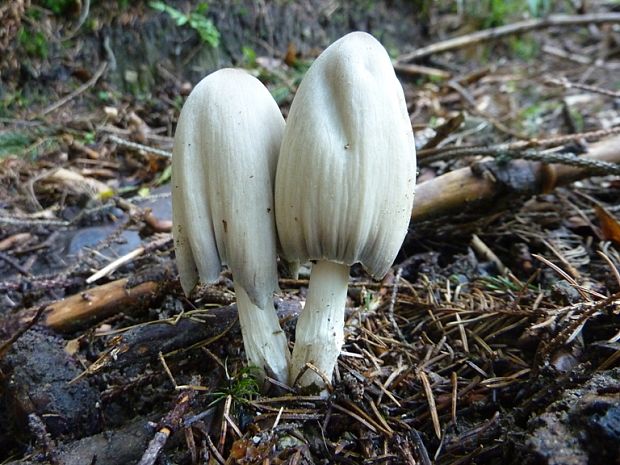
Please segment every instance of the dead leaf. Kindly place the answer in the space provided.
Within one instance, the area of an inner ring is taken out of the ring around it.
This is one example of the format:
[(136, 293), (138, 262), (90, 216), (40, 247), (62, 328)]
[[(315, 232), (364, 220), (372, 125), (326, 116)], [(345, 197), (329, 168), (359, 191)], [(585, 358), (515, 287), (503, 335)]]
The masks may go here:
[(601, 232), (603, 236), (603, 239), (612, 241), (615, 243), (620, 245), (620, 222), (606, 210), (606, 209), (599, 205), (595, 205), (595, 212), (598, 218), (601, 225)]

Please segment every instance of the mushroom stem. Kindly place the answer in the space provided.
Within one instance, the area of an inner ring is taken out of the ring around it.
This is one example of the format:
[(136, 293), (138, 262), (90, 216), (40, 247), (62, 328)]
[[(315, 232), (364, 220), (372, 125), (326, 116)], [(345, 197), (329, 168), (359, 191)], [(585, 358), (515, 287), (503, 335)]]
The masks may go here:
[[(292, 358), (290, 384), (296, 381), (300, 386), (305, 387), (315, 385), (323, 387), (324, 383), (320, 376), (312, 370), (305, 370), (305, 363), (310, 362), (331, 380), (331, 377), (344, 341), (344, 318), (350, 266), (328, 261), (322, 260), (313, 265), (309, 282), (307, 298), (304, 308), (298, 319), (296, 330), (296, 338)], [(302, 370), (306, 371), (297, 381), (297, 379)]]
[(288, 369), (290, 357), (286, 335), (280, 326), (276, 311), (271, 298), (266, 300), (265, 308), (261, 308), (252, 303), (245, 290), (236, 282), (235, 289), (239, 318), (246, 354), (249, 364), (259, 367), (264, 373), (283, 383), (287, 383)]

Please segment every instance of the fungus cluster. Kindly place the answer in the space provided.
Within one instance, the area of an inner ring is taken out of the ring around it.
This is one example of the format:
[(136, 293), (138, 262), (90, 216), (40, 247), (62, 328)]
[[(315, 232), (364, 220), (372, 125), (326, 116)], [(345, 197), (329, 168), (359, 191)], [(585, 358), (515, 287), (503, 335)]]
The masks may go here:
[[(279, 381), (302, 386), (324, 386), (323, 377), (305, 366), (309, 362), (330, 379), (344, 340), (344, 316), (350, 265), (360, 262), (374, 278), (382, 278), (391, 266), (407, 232), (415, 188), (415, 152), (413, 135), (402, 89), (385, 49), (369, 34), (354, 31), (332, 44), (315, 60), (302, 81), (292, 104), (286, 126), (275, 102), (260, 82), (242, 71), (226, 69), (215, 72), (198, 84), (183, 107), (175, 136), (173, 164), (173, 214), (175, 245), (183, 289), (188, 294), (199, 280), (210, 283), (218, 278), (221, 265), (227, 264), (233, 274), (241, 327), (248, 361)], [(305, 306), (298, 320), (292, 359), (271, 300), (277, 288), (276, 257), (278, 243), (282, 259), (295, 263), (313, 262)]]

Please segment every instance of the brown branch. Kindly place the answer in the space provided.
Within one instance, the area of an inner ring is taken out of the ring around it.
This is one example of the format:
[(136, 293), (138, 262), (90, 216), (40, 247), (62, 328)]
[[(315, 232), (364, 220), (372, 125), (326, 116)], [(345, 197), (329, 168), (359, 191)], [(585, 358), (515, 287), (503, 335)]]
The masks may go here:
[(430, 55), (444, 52), (489, 41), (506, 36), (517, 34), (550, 27), (561, 26), (582, 25), (608, 23), (620, 23), (620, 13), (595, 13), (597, 14), (577, 15), (551, 15), (545, 18), (537, 19), (531, 19), (498, 27), (475, 32), (445, 40), (416, 50), (412, 52), (401, 55), (397, 61), (400, 64), (421, 59)]
[(441, 69), (420, 65), (413, 64), (409, 64), (395, 63), (394, 66), (395, 71), (402, 74), (415, 76), (416, 75), (423, 75), (443, 79), (448, 79), (453, 75), (449, 72)]
[(137, 308), (142, 308), (160, 296), (164, 287), (161, 282), (150, 280), (132, 286), (128, 279), (124, 278), (92, 288), (54, 303), (48, 306), (49, 310), (45, 316), (44, 323), (55, 330), (63, 332), (77, 329), (95, 321), (99, 321), (115, 314)]
[(573, 88), (603, 95), (616, 99), (620, 99), (620, 92), (606, 89), (594, 86), (578, 83), (572, 82), (565, 78), (558, 79), (549, 77), (543, 81), (544, 84), (549, 85), (564, 87), (565, 89), (569, 89)]
[(27, 331), (36, 324), (46, 308), (45, 306), (41, 306), (36, 312), (33, 317), (20, 328), (6, 341), (0, 344), (0, 358), (2, 358), (15, 342)]
[(574, 134), (567, 134), (557, 135), (545, 138), (534, 138), (527, 140), (522, 140), (504, 144), (486, 145), (461, 145), (456, 147), (451, 146), (436, 148), (428, 148), (426, 147), (416, 152), (418, 161), (426, 160), (436, 155), (441, 155), (442, 159), (446, 159), (458, 156), (474, 156), (483, 151), (488, 154), (492, 150), (499, 152), (508, 152), (533, 148), (541, 149), (542, 148), (558, 146), (581, 141), (593, 142), (605, 139), (611, 136), (620, 134), (620, 126), (615, 126), (610, 128), (591, 131)]
[[(417, 185), (412, 217), (412, 221), (420, 221), (446, 215), (457, 210), (462, 211), (467, 208), (491, 200), (495, 203), (514, 194), (510, 189), (490, 173), (477, 173), (469, 167), (458, 169)], [(501, 175), (507, 179), (517, 179), (524, 184), (517, 190), (532, 194), (546, 192), (560, 185), (564, 185), (587, 176), (590, 172), (582, 168), (565, 165), (548, 164), (518, 160), (510, 163), (501, 168)], [(591, 145), (582, 158), (616, 163), (620, 163), (620, 136), (616, 136)]]
[(188, 390), (181, 393), (177, 398), (174, 408), (164, 417), (160, 423), (160, 427), (151, 441), (138, 464), (139, 465), (153, 465), (157, 460), (161, 451), (165, 445), (169, 437), (181, 427), (183, 422), (183, 418), (190, 406), (195, 396), (196, 392), (192, 390)]
[(80, 86), (72, 92), (46, 108), (37, 115), (33, 119), (42, 117), (56, 110), (74, 98), (81, 94), (87, 90), (91, 87), (94, 86), (104, 73), (107, 68), (108, 63), (105, 61), (101, 63), (101, 64), (92, 77), (87, 82)]
[[(534, 359), (534, 373), (536, 374), (540, 368), (542, 363), (546, 360), (550, 353), (557, 349), (564, 344), (573, 333), (598, 311), (616, 302), (620, 299), (620, 291), (607, 297), (595, 302), (587, 308), (584, 308), (583, 313), (577, 318), (571, 321), (569, 325), (564, 328), (549, 341), (547, 342), (542, 341), (537, 349)], [(585, 307), (588, 304), (578, 304)]]

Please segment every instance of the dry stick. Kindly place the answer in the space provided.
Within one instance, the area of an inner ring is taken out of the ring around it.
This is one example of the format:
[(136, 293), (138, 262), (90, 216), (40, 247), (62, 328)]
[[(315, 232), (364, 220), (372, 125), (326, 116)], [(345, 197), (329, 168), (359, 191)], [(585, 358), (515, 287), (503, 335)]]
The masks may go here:
[(451, 416), (454, 427), (457, 425), (457, 404), (458, 396), (457, 398), (458, 392), (458, 378), (457, 373), (453, 371), (451, 374), (452, 391), (451, 394)]
[(178, 397), (173, 410), (169, 412), (161, 422), (161, 426), (149, 444), (141, 459), (137, 465), (151, 465), (155, 463), (161, 451), (171, 434), (181, 427), (183, 423), (183, 418), (195, 396), (195, 391), (191, 390), (187, 390), (182, 392)]
[(106, 70), (108, 64), (106, 60), (100, 64), (100, 65), (93, 76), (87, 82), (80, 86), (72, 92), (46, 108), (41, 112), (34, 118), (39, 118), (44, 116), (56, 110), (88, 89), (96, 84), (96, 83)]
[(363, 424), (367, 428), (375, 433), (379, 434), (379, 430), (373, 425), (359, 415), (335, 403), (333, 406), (334, 409), (346, 414), (350, 416), (354, 419)]
[(422, 465), (432, 465), (432, 461), (431, 461), (427, 450), (418, 431), (413, 428), (410, 433), (414, 446), (418, 453), (418, 457)]
[(604, 252), (600, 250), (596, 252), (608, 265), (609, 266), (611, 271), (615, 278), (618, 285), (620, 286), (620, 272), (618, 269), (609, 257), (609, 256), (604, 253)]
[(112, 134), (106, 136), (109, 140), (119, 145), (133, 149), (138, 151), (142, 151), (150, 153), (164, 157), (170, 158), (172, 157), (172, 153), (168, 151), (152, 147), (134, 142), (126, 140)]
[(592, 316), (600, 310), (616, 302), (620, 299), (620, 291), (596, 302), (590, 302), (583, 305), (589, 305), (578, 318), (572, 321), (567, 327), (562, 330), (548, 342), (541, 342), (535, 354), (534, 361), (533, 373), (536, 374), (549, 354), (567, 342), (568, 338)]
[(19, 329), (7, 340), (0, 344), (0, 358), (2, 358), (14, 343), (38, 321), (41, 315), (42, 315), (46, 308), (45, 306), (41, 306), (37, 311), (33, 317)]
[(16, 260), (4, 253), (4, 252), (0, 251), (0, 259), (4, 261), (10, 265), (14, 268), (21, 274), (28, 277), (32, 277), (31, 276), (30, 272), (19, 264)]
[(156, 298), (160, 292), (160, 283), (149, 281), (143, 282), (133, 287), (129, 287), (128, 279), (124, 278), (91, 289), (87, 289), (82, 292), (47, 306), (49, 310), (45, 317), (44, 324), (58, 331), (70, 331), (83, 325), (88, 321), (99, 320), (118, 313), (120, 311), (125, 311), (148, 300)]
[(417, 156), (418, 160), (426, 159), (434, 155), (442, 155), (446, 158), (450, 158), (456, 156), (467, 156), (476, 155), (483, 151), (487, 151), (482, 154), (494, 152), (513, 152), (530, 148), (541, 148), (559, 146), (580, 141), (593, 142), (601, 140), (614, 135), (620, 134), (620, 126), (616, 126), (611, 128), (574, 134), (559, 135), (540, 139), (535, 138), (525, 141), (518, 141), (506, 144), (484, 145), (462, 145), (458, 147), (425, 148), (417, 152)]
[(472, 239), (470, 243), (475, 252), (482, 256), (483, 260), (490, 261), (495, 264), (495, 265), (502, 276), (506, 276), (510, 271), (503, 263), (499, 257), (475, 234), (473, 234)]
[(411, 64), (394, 63), (394, 67), (395, 71), (402, 74), (413, 75), (424, 75), (444, 79), (448, 79), (451, 77), (451, 73), (444, 70), (421, 65)]
[(102, 278), (111, 274), (122, 266), (132, 261), (136, 258), (144, 254), (160, 248), (166, 245), (172, 241), (172, 236), (169, 234), (165, 234), (164, 236), (154, 240), (151, 242), (137, 248), (125, 255), (111, 262), (103, 268), (99, 270), (86, 279), (86, 283), (90, 284)]
[(501, 146), (496, 147), (482, 148), (477, 148), (473, 150), (465, 150), (455, 153), (450, 152), (428, 157), (420, 161), (421, 166), (427, 165), (436, 161), (448, 158), (455, 159), (455, 158), (471, 156), (488, 156), (503, 159), (522, 159), (532, 161), (537, 161), (549, 164), (563, 164), (586, 169), (594, 174), (611, 175), (620, 175), (620, 164), (585, 158), (568, 151), (560, 152), (543, 152), (530, 149), (522, 151), (503, 151)]
[(578, 83), (572, 82), (565, 78), (559, 79), (552, 78), (548, 78), (543, 81), (544, 84), (548, 85), (564, 87), (565, 89), (569, 89), (573, 88), (603, 95), (616, 99), (620, 98), (620, 92), (610, 90), (594, 86)]
[(464, 113), (460, 112), (455, 116), (450, 118), (444, 123), (435, 129), (435, 136), (430, 139), (418, 153), (418, 159), (419, 157), (419, 153), (428, 150), (433, 149), (461, 126), (465, 119)]
[(528, 139), (527, 135), (513, 130), (500, 121), (496, 118), (479, 109), (473, 97), (458, 81), (453, 79), (448, 82), (447, 86), (457, 92), (471, 112), (483, 118), (488, 121), (499, 131), (519, 139)]
[(571, 61), (583, 65), (597, 67), (610, 70), (616, 70), (620, 69), (620, 63), (616, 62), (609, 62), (598, 59), (593, 59), (587, 56), (568, 52), (563, 49), (549, 45), (544, 45), (542, 48), (543, 53), (551, 55), (555, 57)]
[[(416, 189), (416, 197), (412, 213), (412, 220), (419, 221), (446, 215), (457, 210), (462, 211), (468, 206), (486, 200), (501, 200), (503, 193), (503, 187), (494, 179), (488, 176), (480, 176), (473, 172), (469, 166), (450, 172), (428, 181), (419, 184)], [(506, 174), (528, 173), (533, 184), (527, 187), (536, 192), (542, 192), (544, 188), (564, 185), (587, 176), (589, 171), (577, 167), (553, 164), (549, 165), (538, 162), (531, 162), (518, 160), (505, 167)], [(583, 159), (616, 163), (620, 163), (620, 135), (591, 145), (587, 153), (579, 157)]]
[(596, 13), (598, 14), (576, 15), (551, 15), (545, 18), (539, 19), (532, 19), (494, 28), (488, 29), (441, 41), (400, 56), (397, 62), (401, 63), (418, 60), (427, 56), (489, 41), (502, 37), (550, 27), (559, 26), (582, 25), (608, 23), (616, 23), (620, 22), (620, 13)]
[(7, 237), (0, 241), (0, 251), (5, 251), (10, 249), (16, 244), (24, 243), (29, 241), (33, 237), (31, 233), (26, 232), (24, 233), (17, 233)]

